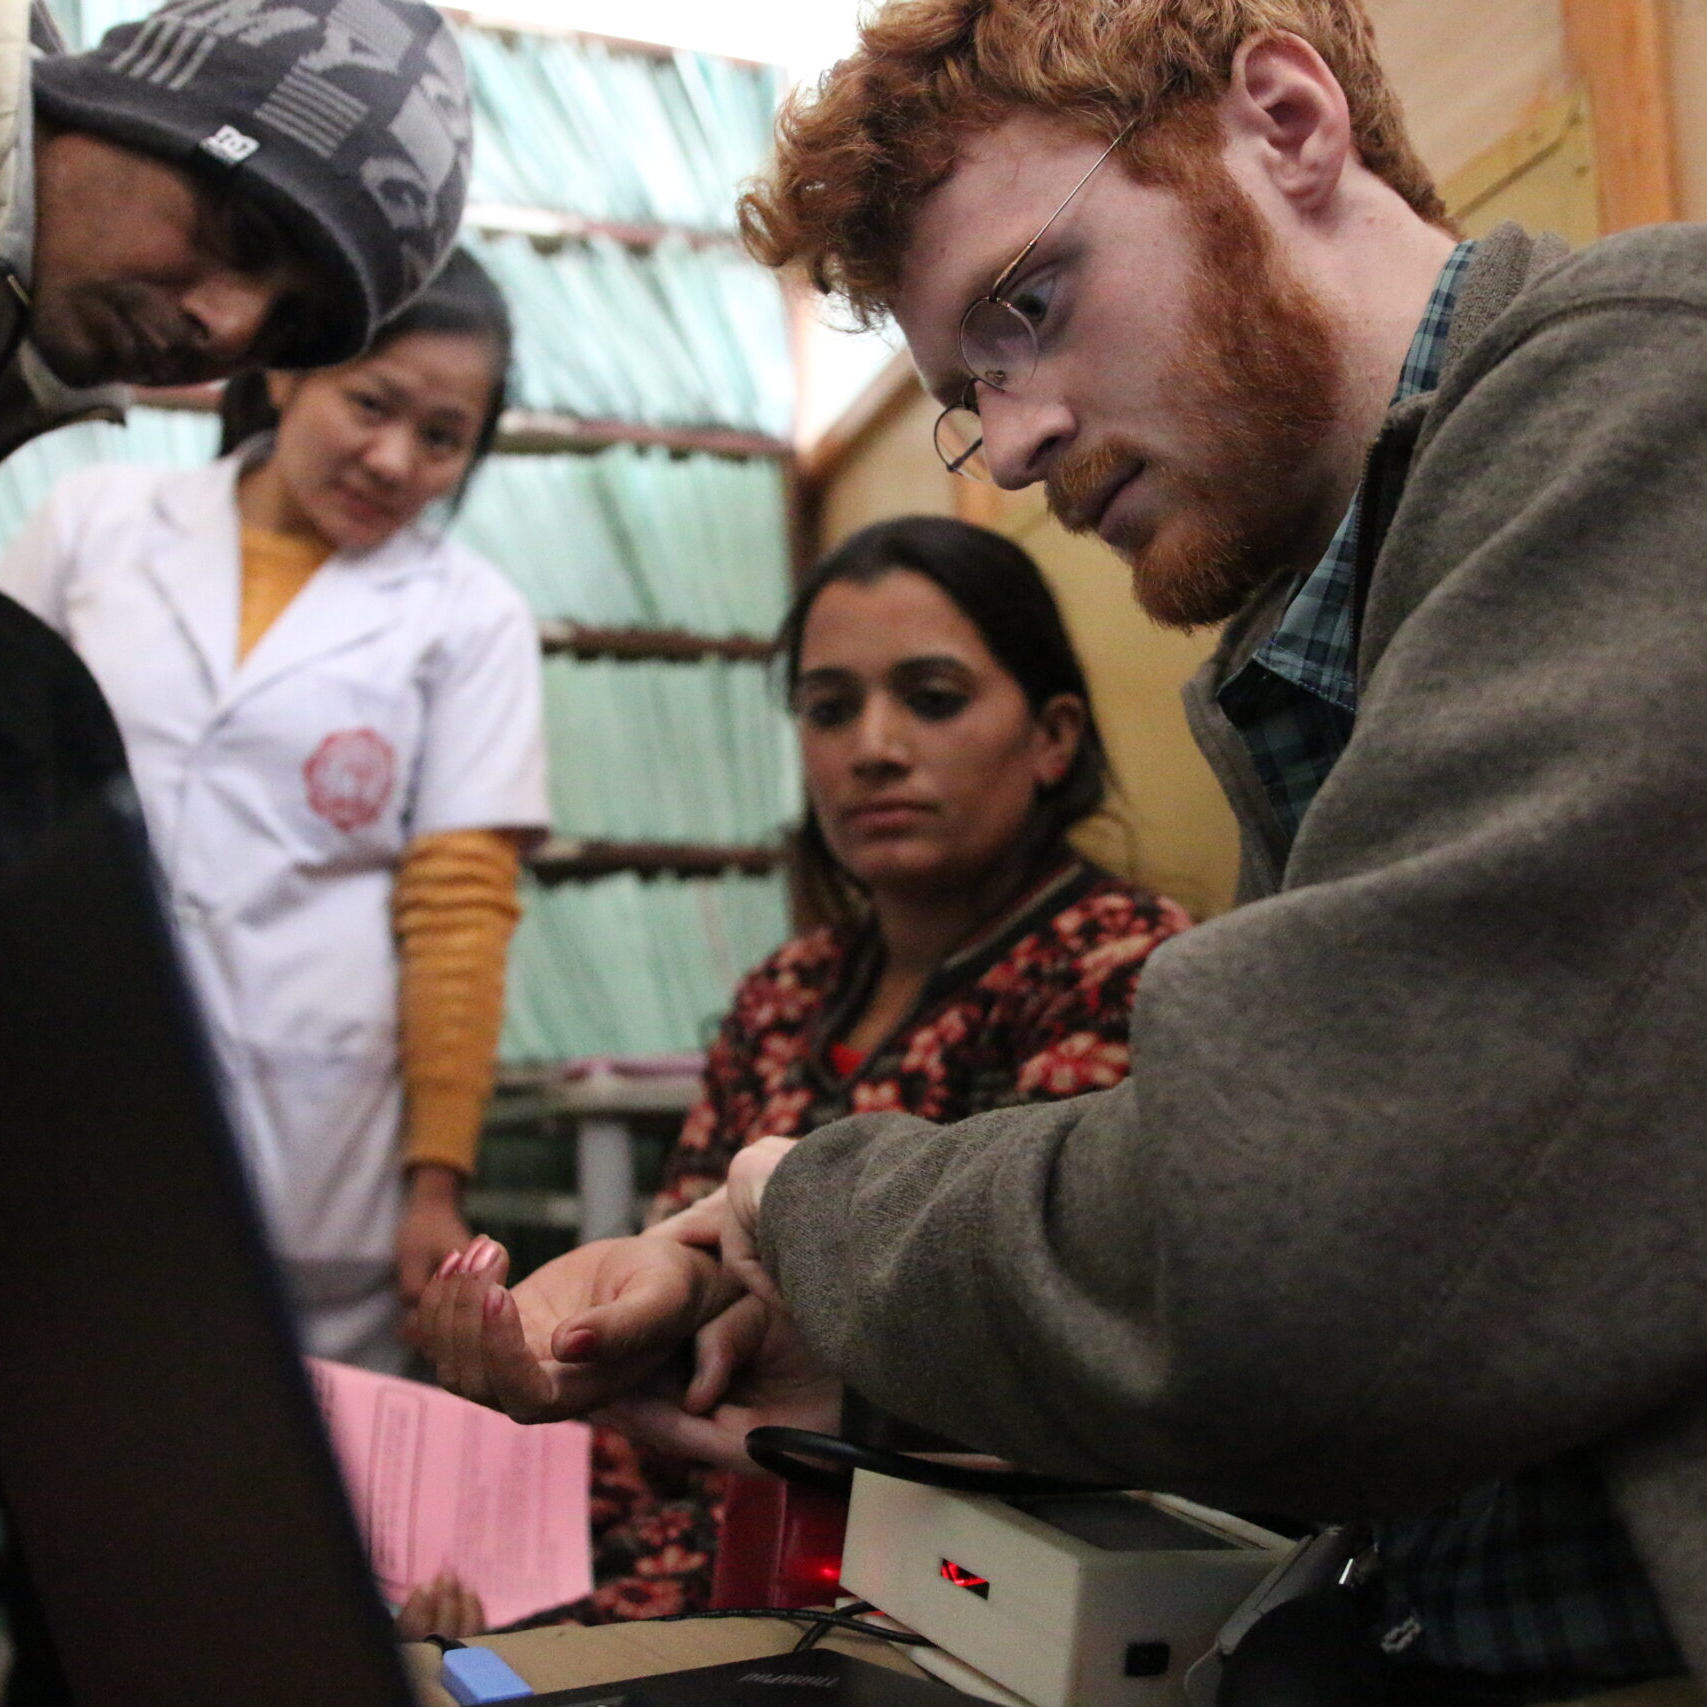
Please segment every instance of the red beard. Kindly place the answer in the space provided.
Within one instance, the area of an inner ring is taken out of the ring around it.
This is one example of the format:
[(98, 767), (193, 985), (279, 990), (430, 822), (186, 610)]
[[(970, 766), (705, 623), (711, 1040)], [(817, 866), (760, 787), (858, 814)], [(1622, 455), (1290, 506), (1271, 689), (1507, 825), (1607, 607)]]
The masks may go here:
[[(1275, 571), (1296, 557), (1306, 518), (1299, 469), (1335, 426), (1341, 382), (1332, 323), (1322, 303), (1285, 270), (1266, 223), (1215, 153), (1203, 153), (1170, 172), (1198, 245), (1189, 337), (1165, 380), (1193, 448), (1189, 466), (1150, 464), (1144, 476), (1164, 484), (1169, 513), (1154, 533), (1130, 546), (1111, 540), (1131, 566), (1135, 598), (1153, 621), (1188, 630), (1233, 616)], [(1051, 469), (1046, 485), (1050, 511), (1072, 531), (1090, 531), (1097, 519), (1091, 511), (1110, 478), (1144, 460), (1138, 446), (1117, 437), (1071, 450)]]

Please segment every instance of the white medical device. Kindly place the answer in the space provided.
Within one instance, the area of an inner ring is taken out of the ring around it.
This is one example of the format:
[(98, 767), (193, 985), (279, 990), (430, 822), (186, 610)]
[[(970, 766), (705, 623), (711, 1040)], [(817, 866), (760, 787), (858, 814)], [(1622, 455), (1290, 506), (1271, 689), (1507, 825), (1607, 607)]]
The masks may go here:
[(1007, 1498), (951, 1492), (858, 1470), (855, 1474), (841, 1573), (842, 1585), (1033, 1707), (1183, 1707), (1185, 1673), (1211, 1649), (1221, 1626), (1296, 1549), (1287, 1539), (1241, 1519), (1170, 1496), (1112, 1492)]

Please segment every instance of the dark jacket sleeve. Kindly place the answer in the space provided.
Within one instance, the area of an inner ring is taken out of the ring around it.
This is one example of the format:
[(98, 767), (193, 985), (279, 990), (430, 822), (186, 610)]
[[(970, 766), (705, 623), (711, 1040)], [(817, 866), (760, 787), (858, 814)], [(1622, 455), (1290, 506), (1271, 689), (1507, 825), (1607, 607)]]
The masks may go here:
[(123, 745), (112, 715), (90, 673), (62, 638), (9, 597), (0, 594), (0, 868), (24, 856), (35, 841), (58, 818), (104, 784), (127, 773)]
[(1137, 994), (1133, 1079), (1100, 1095), (936, 1129), (896, 1119), (838, 1122), (803, 1142), (773, 1175), (762, 1214), (761, 1246), (811, 1341), (845, 1377), (894, 1412), (1042, 1469), (1316, 1514), (1422, 1509), (1474, 1484), (1616, 1432), (1692, 1388), (1707, 1364), (1707, 640), (1707, 237), (1605, 247), (1551, 275), (1472, 349), (1437, 407), (1385, 546), (1368, 618), (1363, 706), (1351, 744), (1305, 819), (1281, 893), (1192, 930), (1153, 955)]

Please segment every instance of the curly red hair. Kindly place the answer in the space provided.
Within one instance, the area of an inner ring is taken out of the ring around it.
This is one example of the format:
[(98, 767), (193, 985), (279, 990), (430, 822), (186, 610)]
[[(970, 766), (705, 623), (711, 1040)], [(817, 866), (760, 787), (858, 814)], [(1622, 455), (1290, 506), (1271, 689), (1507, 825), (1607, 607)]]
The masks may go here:
[(1129, 122), (1135, 127), (1122, 152), (1129, 170), (1152, 181), (1170, 178), (1168, 155), (1206, 135), (1201, 117), (1227, 88), (1238, 48), (1252, 37), (1290, 31), (1314, 46), (1347, 97), (1354, 141), (1362, 162), (1425, 219), (1445, 224), (1444, 208), (1404, 129), (1399, 103), (1378, 62), (1371, 25), (1360, 0), (892, 0), (863, 25), (858, 50), (828, 71), (815, 92), (796, 91), (779, 115), (775, 165), (740, 198), (740, 226), (750, 252), (770, 267), (800, 267), (820, 292), (844, 299), (864, 325), (881, 319), (896, 287), (913, 220), (921, 201), (952, 172), (966, 136), (994, 126), (1016, 109), (1039, 110), (1111, 139)]

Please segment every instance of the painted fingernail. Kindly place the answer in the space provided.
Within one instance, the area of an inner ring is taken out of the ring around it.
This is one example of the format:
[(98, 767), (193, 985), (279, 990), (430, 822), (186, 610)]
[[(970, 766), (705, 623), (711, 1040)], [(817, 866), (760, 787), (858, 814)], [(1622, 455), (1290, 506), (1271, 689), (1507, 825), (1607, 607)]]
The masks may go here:
[(493, 1267), (497, 1263), (499, 1252), (495, 1244), (487, 1243), (474, 1257), (471, 1267), (471, 1272), (482, 1273)]
[(458, 1263), (461, 1253), (453, 1250), (444, 1257), (436, 1272), (438, 1278), (444, 1278), (451, 1274)]
[(588, 1360), (597, 1352), (598, 1334), (592, 1329), (580, 1329), (570, 1332), (561, 1339), (557, 1353), (560, 1362), (578, 1362)]
[(502, 1288), (493, 1288), (482, 1298), (481, 1307), (483, 1316), (487, 1319), (495, 1318), (500, 1311), (506, 1294)]

